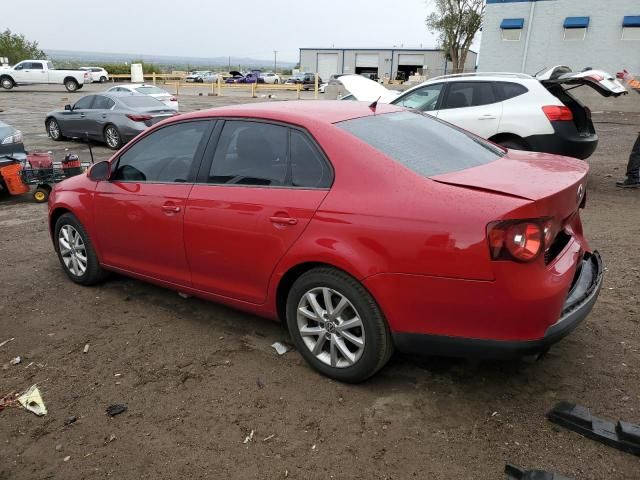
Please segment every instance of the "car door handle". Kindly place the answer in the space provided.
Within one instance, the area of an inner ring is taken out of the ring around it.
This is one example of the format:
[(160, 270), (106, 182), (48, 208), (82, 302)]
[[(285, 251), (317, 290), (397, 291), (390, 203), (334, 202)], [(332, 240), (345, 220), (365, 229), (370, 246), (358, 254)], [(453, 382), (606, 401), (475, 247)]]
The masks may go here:
[(86, 115), (82, 113), (78, 116), (80, 116), (80, 118), (85, 118), (86, 116)]
[(275, 224), (280, 225), (295, 225), (299, 222), (296, 218), (286, 217), (272, 216), (274, 217), (270, 217), (270, 221)]
[(494, 115), (488, 114), (486, 115), (481, 115), (483, 116), (479, 117), (479, 120), (493, 120), (498, 118)]
[(181, 207), (178, 206), (173, 204), (165, 204), (162, 206), (162, 210), (168, 213), (178, 213), (181, 211)]

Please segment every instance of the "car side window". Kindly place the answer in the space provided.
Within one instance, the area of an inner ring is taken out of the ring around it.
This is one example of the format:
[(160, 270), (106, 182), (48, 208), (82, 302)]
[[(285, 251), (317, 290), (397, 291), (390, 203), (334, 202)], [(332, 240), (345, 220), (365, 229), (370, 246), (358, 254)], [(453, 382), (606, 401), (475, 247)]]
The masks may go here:
[(44, 68), (42, 63), (40, 62), (31, 62), (30, 68), (33, 70), (43, 70)]
[(308, 137), (301, 132), (291, 129), (290, 146), (291, 182), (293, 187), (312, 188), (327, 188), (331, 185), (332, 173), (317, 147)]
[(22, 62), (24, 63), (20, 63), (14, 66), (14, 70), (21, 70), (25, 69), (25, 66), (29, 64), (26, 62)]
[(95, 95), (91, 95), (84, 97), (77, 101), (74, 105), (74, 110), (81, 109), (90, 109), (93, 101), (95, 97)]
[(280, 186), (285, 185), (287, 169), (287, 144), (288, 132), (286, 127), (265, 123), (233, 120), (225, 122), (223, 129), (220, 136), (208, 177), (208, 183), (262, 186)]
[(452, 82), (442, 108), (447, 109), (461, 108), (486, 105), (498, 102), (491, 83), (487, 82)]
[(92, 106), (92, 109), (111, 109), (115, 104), (115, 102), (110, 98), (106, 97), (102, 95), (96, 95), (95, 98), (94, 102)]
[(205, 133), (209, 126), (209, 121), (193, 121), (170, 125), (155, 131), (137, 142), (120, 156), (112, 180), (119, 181), (163, 183), (188, 182), (192, 166)]
[(511, 99), (524, 94), (529, 91), (526, 87), (520, 84), (509, 82), (499, 82), (495, 84), (497, 88), (500, 93), (502, 101)]
[(422, 111), (432, 111), (436, 109), (443, 89), (443, 84), (433, 84), (435, 85), (430, 85), (417, 89), (403, 97), (398, 101), (393, 103), (409, 108), (413, 108)]

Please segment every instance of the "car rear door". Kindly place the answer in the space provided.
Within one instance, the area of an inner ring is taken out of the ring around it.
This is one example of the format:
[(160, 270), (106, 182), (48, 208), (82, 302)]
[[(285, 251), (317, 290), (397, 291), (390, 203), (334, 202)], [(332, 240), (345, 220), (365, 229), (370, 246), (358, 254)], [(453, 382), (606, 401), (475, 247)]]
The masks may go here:
[(330, 165), (308, 133), (285, 125), (257, 121), (239, 120), (222, 121), (213, 135), (215, 139), (207, 149), (196, 184), (189, 195), (184, 226), (186, 248), (194, 287), (206, 292), (259, 305), (265, 301), (270, 278), (278, 262), (304, 231), (328, 191), (333, 175)]
[(437, 117), (471, 132), (484, 138), (489, 138), (497, 133), (502, 113), (502, 104), (491, 82), (479, 81), (456, 81), (448, 83), (447, 91), (438, 112)]
[(122, 271), (180, 286), (191, 286), (191, 279), (184, 247), (183, 224), (187, 199), (192, 188), (201, 157), (211, 132), (213, 123), (207, 119), (170, 124), (152, 132), (125, 149), (113, 163), (111, 180), (97, 183), (93, 205), (93, 209), (96, 237), (102, 256), (101, 260), (104, 264)]
[(90, 110), (86, 112), (84, 121), (85, 131), (93, 138), (102, 139), (104, 128), (108, 122), (108, 114), (115, 105), (115, 101), (106, 96), (97, 94), (95, 97)]

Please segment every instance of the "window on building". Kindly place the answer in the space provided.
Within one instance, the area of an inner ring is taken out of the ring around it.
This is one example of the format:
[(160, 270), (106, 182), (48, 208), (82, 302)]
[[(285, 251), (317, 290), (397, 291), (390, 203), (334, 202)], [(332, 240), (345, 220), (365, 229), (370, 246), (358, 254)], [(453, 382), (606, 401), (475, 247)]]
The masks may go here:
[(590, 17), (566, 17), (564, 24), (564, 40), (569, 41), (576, 41), (585, 40), (587, 31), (590, 21)]
[(631, 40), (640, 41), (640, 15), (635, 16), (625, 16), (623, 20), (622, 39), (625, 40)]
[(520, 41), (523, 28), (524, 24), (524, 18), (514, 18), (508, 19), (506, 18), (502, 20), (500, 27), (502, 32), (502, 39), (505, 41)]

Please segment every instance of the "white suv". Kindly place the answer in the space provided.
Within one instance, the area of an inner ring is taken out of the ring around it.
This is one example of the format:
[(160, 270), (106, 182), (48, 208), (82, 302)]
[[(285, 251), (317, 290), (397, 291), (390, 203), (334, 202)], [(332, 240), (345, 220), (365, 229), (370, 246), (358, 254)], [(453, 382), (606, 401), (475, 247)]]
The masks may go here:
[(534, 77), (526, 74), (504, 73), (461, 74), (434, 78), (397, 96), (374, 81), (367, 85), (353, 76), (343, 77), (339, 79), (357, 100), (377, 100), (423, 111), (510, 149), (537, 151), (563, 155), (583, 159), (588, 158), (596, 149), (598, 140), (589, 109), (571, 95), (565, 86), (589, 85), (604, 96), (618, 96), (627, 92), (622, 84), (606, 72), (591, 70), (575, 73), (566, 67), (554, 67)]
[(81, 67), (80, 70), (87, 71), (89, 72), (92, 82), (97, 82), (104, 83), (109, 80), (109, 74), (104, 68), (100, 67)]

